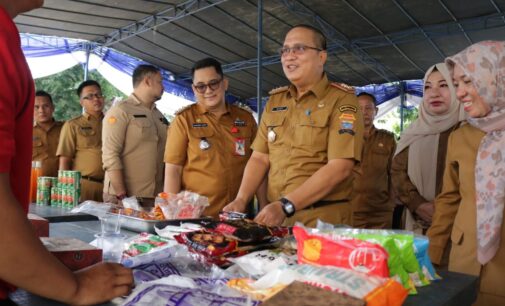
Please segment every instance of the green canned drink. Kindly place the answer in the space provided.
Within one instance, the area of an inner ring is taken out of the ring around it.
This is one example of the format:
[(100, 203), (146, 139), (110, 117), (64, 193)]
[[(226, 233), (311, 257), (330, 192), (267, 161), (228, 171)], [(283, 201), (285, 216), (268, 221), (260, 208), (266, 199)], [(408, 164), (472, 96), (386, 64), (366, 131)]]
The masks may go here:
[(57, 207), (62, 205), (60, 201), (61, 197), (61, 193), (60, 188), (56, 187), (52, 187), (51, 190), (51, 206)]
[(63, 207), (70, 208), (72, 208), (78, 205), (78, 203), (80, 195), (80, 190), (78, 190), (71, 188), (65, 188), (62, 193), (63, 195)]
[(40, 188), (42, 189), (37, 189), (37, 193), (36, 202), (37, 205), (50, 205), (51, 197), (51, 192), (49, 188)]
[(65, 172), (67, 171), (63, 170), (58, 170), (58, 182), (60, 186), (62, 186), (66, 183), (64, 181), (65, 176)]
[(37, 188), (40, 189), (50, 189), (52, 185), (52, 177), (42, 176), (41, 176), (37, 178)]

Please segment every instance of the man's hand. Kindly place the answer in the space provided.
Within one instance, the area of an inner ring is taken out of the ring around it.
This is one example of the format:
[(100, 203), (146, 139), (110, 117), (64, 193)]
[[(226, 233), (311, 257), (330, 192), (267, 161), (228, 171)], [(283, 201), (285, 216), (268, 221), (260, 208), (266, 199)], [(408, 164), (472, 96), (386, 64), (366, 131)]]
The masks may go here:
[(72, 304), (77, 305), (89, 305), (96, 304), (108, 301), (116, 297), (127, 295), (130, 293), (133, 282), (133, 278), (132, 271), (119, 264), (111, 263), (100, 263), (76, 272), (75, 273), (78, 285), (77, 290), (73, 298)]
[(270, 203), (263, 208), (259, 213), (254, 220), (255, 222), (269, 226), (280, 226), (283, 222), (285, 220), (286, 216), (282, 208), (282, 204), (279, 200), (274, 202)]
[(247, 204), (245, 201), (239, 199), (235, 199), (224, 207), (222, 210), (228, 212), (241, 212), (241, 213), (245, 212), (245, 211)]
[(434, 206), (433, 202), (425, 202), (420, 205), (415, 211), (416, 215), (420, 217), (421, 219), (429, 224), (431, 224), (433, 215), (434, 213)]

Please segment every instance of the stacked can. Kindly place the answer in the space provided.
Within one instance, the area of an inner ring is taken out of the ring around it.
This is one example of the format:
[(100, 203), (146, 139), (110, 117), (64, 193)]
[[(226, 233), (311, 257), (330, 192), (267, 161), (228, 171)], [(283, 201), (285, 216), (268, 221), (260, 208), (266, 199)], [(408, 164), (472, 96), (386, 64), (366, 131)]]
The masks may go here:
[(58, 170), (58, 181), (56, 189), (52, 195), (54, 198), (54, 205), (52, 204), (50, 205), (56, 206), (70, 208), (74, 207), (78, 204), (80, 196), (81, 190), (81, 173), (78, 171)]
[(53, 177), (44, 177), (42, 176), (37, 178), (37, 189), (36, 204), (39, 205), (50, 205), (51, 203), (51, 194), (53, 186), (57, 186), (57, 178)]

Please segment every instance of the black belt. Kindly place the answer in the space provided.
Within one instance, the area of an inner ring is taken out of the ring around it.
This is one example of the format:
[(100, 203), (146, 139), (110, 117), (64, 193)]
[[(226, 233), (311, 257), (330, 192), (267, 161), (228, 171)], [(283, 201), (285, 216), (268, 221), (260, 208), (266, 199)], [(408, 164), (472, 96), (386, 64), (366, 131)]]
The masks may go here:
[(327, 201), (323, 200), (320, 200), (311, 205), (304, 208), (304, 209), (317, 208), (318, 208), (330, 205), (343, 203), (347, 203), (350, 201), (348, 200), (336, 200), (332, 201), (332, 200)]
[(80, 178), (87, 180), (99, 183), (103, 183), (103, 179), (101, 180), (97, 179), (87, 176), (83, 176)]

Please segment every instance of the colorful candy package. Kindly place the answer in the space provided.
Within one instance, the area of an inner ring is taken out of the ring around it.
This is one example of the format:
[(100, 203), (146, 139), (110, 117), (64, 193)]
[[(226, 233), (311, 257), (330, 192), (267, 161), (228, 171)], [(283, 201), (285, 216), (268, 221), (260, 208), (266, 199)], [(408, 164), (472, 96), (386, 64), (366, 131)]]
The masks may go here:
[(244, 242), (258, 242), (268, 240), (274, 237), (283, 237), (289, 234), (289, 229), (285, 227), (270, 227), (256, 223), (254, 221), (247, 219), (238, 219), (234, 220), (219, 221), (209, 220), (205, 220), (200, 223), (206, 229), (220, 233), (228, 237)]
[(436, 272), (433, 266), (428, 253), (429, 241), (426, 236), (420, 236), (416, 235), (414, 238), (414, 245), (415, 255), (420, 265), (424, 275), (431, 281), (441, 280), (441, 278)]
[(314, 233), (309, 233), (310, 229), (297, 225), (293, 228), (293, 232), (297, 241), (298, 249), (298, 263), (301, 264), (327, 265), (350, 269), (355, 271), (364, 273), (368, 275), (373, 275), (381, 277), (389, 277), (388, 260), (388, 252), (380, 245), (353, 238), (337, 237), (333, 239), (327, 235)]

